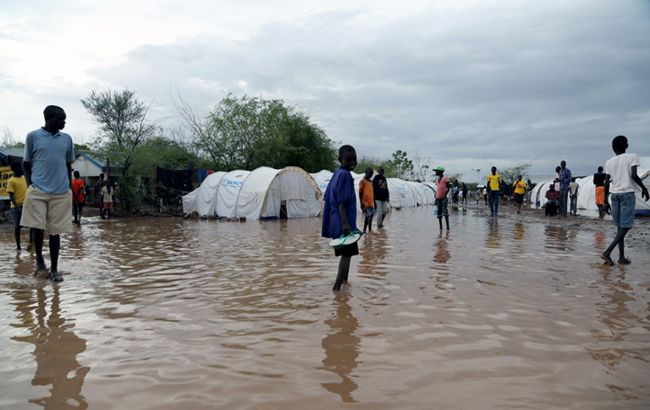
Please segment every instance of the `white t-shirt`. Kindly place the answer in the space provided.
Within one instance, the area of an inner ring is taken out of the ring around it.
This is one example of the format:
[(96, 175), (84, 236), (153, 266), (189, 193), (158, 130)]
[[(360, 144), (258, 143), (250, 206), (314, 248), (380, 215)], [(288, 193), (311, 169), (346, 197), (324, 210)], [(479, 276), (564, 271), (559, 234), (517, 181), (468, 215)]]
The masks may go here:
[(109, 194), (107, 187), (105, 185), (102, 189), (103, 202), (108, 203), (112, 203), (113, 201), (113, 199), (114, 187)]
[(605, 172), (610, 175), (611, 179), (610, 189), (610, 193), (619, 193), (634, 192), (636, 184), (631, 177), (631, 166), (640, 166), (640, 159), (638, 155), (630, 153), (624, 153), (613, 157), (608, 160), (605, 165)]

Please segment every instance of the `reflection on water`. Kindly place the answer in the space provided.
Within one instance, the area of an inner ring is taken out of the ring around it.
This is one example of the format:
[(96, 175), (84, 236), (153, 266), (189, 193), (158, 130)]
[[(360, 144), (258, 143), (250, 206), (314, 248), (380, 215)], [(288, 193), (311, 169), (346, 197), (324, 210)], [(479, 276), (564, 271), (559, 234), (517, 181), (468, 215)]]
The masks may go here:
[(355, 402), (352, 393), (359, 387), (353, 380), (353, 371), (357, 366), (357, 358), (359, 353), (360, 338), (355, 335), (358, 325), (358, 321), (354, 315), (348, 301), (349, 295), (342, 293), (335, 295), (335, 311), (332, 318), (325, 320), (325, 324), (332, 328), (322, 341), (322, 347), (325, 352), (325, 357), (322, 362), (325, 369), (334, 373), (342, 380), (337, 383), (322, 383), (323, 388), (330, 392), (338, 394), (343, 402)]
[(486, 248), (499, 249), (501, 248), (501, 232), (499, 229), (499, 223), (498, 219), (494, 218), (487, 219), (488, 227), (486, 239), (486, 245), (485, 243)]
[[(60, 312), (59, 286), (55, 285), (50, 289), (46, 289), (40, 286), (35, 289), (24, 289), (13, 291), (12, 295), (14, 299), (19, 322), (15, 326), (28, 329), (30, 333), (25, 336), (13, 336), (12, 340), (28, 343), (34, 346), (33, 354), (36, 364), (36, 370), (31, 384), (35, 386), (49, 386), (49, 393), (42, 397), (28, 399), (30, 403), (37, 404), (47, 409), (60, 408), (71, 408), (84, 409), (88, 407), (85, 399), (81, 392), (85, 377), (90, 369), (80, 365), (77, 360), (77, 355), (86, 350), (86, 341), (78, 336), (73, 332), (74, 324), (66, 322)], [(47, 291), (51, 291), (51, 297), (48, 302)]]
[(613, 234), (601, 224), (592, 229), (571, 225), (571, 221), (527, 219), (527, 214), (485, 218), (485, 209), (451, 213), (451, 231), (441, 235), (428, 207), (394, 212), (384, 228), (362, 238), (350, 272), (351, 286), (338, 295), (330, 291), (339, 261), (319, 234), (320, 219), (236, 223), (159, 218), (102, 221), (92, 217), (64, 239), (60, 268), (66, 280), (59, 286), (33, 276), (33, 255), (12, 252), (13, 236), (8, 230), (0, 230), (0, 254), (5, 255), (0, 277), (0, 407), (178, 409), (338, 408), (352, 402), (358, 408), (558, 408), (621, 409), (650, 407), (647, 379), (650, 356), (650, 281), (647, 274), (647, 243), (637, 237), (630, 241), (631, 266), (603, 267), (596, 258)]
[(603, 266), (601, 294), (604, 300), (597, 304), (599, 314), (598, 318), (606, 327), (608, 331), (593, 330), (592, 334), (598, 345), (604, 345), (605, 347), (588, 349), (591, 355), (606, 366), (611, 369), (627, 358), (643, 359), (632, 351), (626, 350), (621, 343), (629, 333), (630, 329), (641, 319), (628, 308), (628, 304), (636, 301), (632, 288), (625, 280), (625, 271), (615, 272)]

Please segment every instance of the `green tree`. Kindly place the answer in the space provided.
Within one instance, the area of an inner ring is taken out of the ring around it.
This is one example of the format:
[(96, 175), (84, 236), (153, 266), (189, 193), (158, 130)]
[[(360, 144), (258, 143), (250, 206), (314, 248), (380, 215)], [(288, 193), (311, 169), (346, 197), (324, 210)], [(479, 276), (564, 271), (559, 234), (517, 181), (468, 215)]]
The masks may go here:
[(135, 92), (127, 89), (119, 91), (110, 90), (99, 92), (94, 90), (80, 102), (98, 124), (100, 132), (98, 136), (97, 145), (104, 156), (113, 160), (119, 165), (122, 171), (122, 179), (120, 189), (120, 203), (128, 213), (138, 210), (141, 203), (141, 196), (139, 192), (139, 181), (131, 171), (135, 152), (139, 146), (155, 133), (158, 127), (147, 120), (148, 107), (136, 97)]
[(363, 174), (365, 172), (366, 168), (370, 167), (376, 171), (380, 168), (384, 168), (385, 175), (389, 177), (393, 177), (393, 165), (391, 161), (374, 157), (365, 157), (365, 156), (358, 160), (358, 161), (354, 171), (357, 173)]
[[(412, 160), (409, 159), (407, 153), (401, 150), (397, 150), (392, 154), (391, 167), (391, 172), (390, 176), (403, 179), (407, 179), (411, 177), (413, 173), (414, 168)], [(385, 172), (388, 174), (388, 171)]]
[(164, 136), (157, 136), (148, 139), (137, 147), (133, 156), (133, 164), (131, 170), (132, 174), (144, 177), (153, 177), (155, 166), (171, 169), (183, 169), (196, 168), (205, 166), (205, 162), (199, 158), (183, 143)]
[(259, 138), (254, 147), (252, 169), (264, 165), (280, 169), (286, 166), (298, 166), (309, 172), (316, 172), (323, 169), (333, 169), (335, 165), (335, 153), (332, 143), (321, 128), (311, 122), (307, 116), (283, 105), (275, 108), (284, 111), (280, 116), (270, 116), (270, 120), (276, 118), (277, 122), (269, 122), (269, 127), (273, 130), (267, 134), (266, 138)]
[(257, 97), (227, 95), (203, 120), (196, 116), (187, 104), (180, 104), (179, 112), (192, 132), (195, 144), (199, 151), (210, 157), (218, 169), (230, 170), (237, 169), (251, 169), (261, 166), (280, 168), (291, 165), (299, 166), (309, 171), (332, 168), (335, 158), (332, 143), (327, 137), (324, 131), (310, 121), (308, 117), (289, 106), (282, 100), (269, 100)]

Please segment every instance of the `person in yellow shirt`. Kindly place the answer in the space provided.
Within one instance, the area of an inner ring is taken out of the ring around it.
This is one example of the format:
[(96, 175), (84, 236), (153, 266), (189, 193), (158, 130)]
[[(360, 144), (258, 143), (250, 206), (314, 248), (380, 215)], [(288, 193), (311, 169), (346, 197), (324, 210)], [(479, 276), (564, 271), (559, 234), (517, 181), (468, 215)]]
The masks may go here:
[(491, 217), (496, 217), (498, 213), (499, 197), (501, 180), (501, 176), (497, 173), (497, 169), (494, 165), (491, 169), (491, 173), (488, 177), (488, 181), (487, 188), (489, 193), (489, 197), (491, 212)]
[(375, 206), (373, 185), (371, 180), (374, 170), (369, 166), (365, 171), (365, 176), (359, 183), (359, 196), (361, 208), (364, 216), (364, 224), (363, 233), (370, 232), (372, 231), (372, 220), (375, 213)]
[(522, 180), (522, 175), (518, 175), (517, 180), (513, 183), (514, 191), (514, 199), (518, 207), (517, 213), (520, 214), (522, 206), (527, 187), (526, 182)]
[(11, 163), (11, 169), (13, 174), (9, 179), (7, 183), (7, 192), (9, 195), (11, 205), (11, 214), (14, 227), (16, 246), (16, 250), (21, 251), (21, 246), (20, 236), (21, 234), (21, 227), (20, 222), (22, 213), (22, 209), (27, 189), (26, 181), (23, 173), (21, 164), (18, 162)]

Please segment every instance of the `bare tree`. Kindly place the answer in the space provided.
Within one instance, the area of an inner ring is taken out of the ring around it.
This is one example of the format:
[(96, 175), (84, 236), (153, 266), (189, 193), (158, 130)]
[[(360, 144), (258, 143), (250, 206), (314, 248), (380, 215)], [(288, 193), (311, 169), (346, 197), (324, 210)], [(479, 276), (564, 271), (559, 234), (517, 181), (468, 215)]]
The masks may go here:
[(0, 130), (0, 147), (9, 148), (7, 147), (12, 147), (18, 145), (18, 141), (15, 138), (13, 132), (6, 126), (1, 129)]
[(123, 176), (127, 176), (132, 160), (133, 153), (138, 146), (155, 133), (158, 127), (146, 119), (150, 107), (137, 99), (134, 91), (128, 90), (115, 91), (111, 90), (100, 92), (93, 90), (87, 98), (81, 100), (82, 104), (99, 125), (101, 131), (100, 136), (100, 145), (106, 151), (118, 155), (121, 162)]

